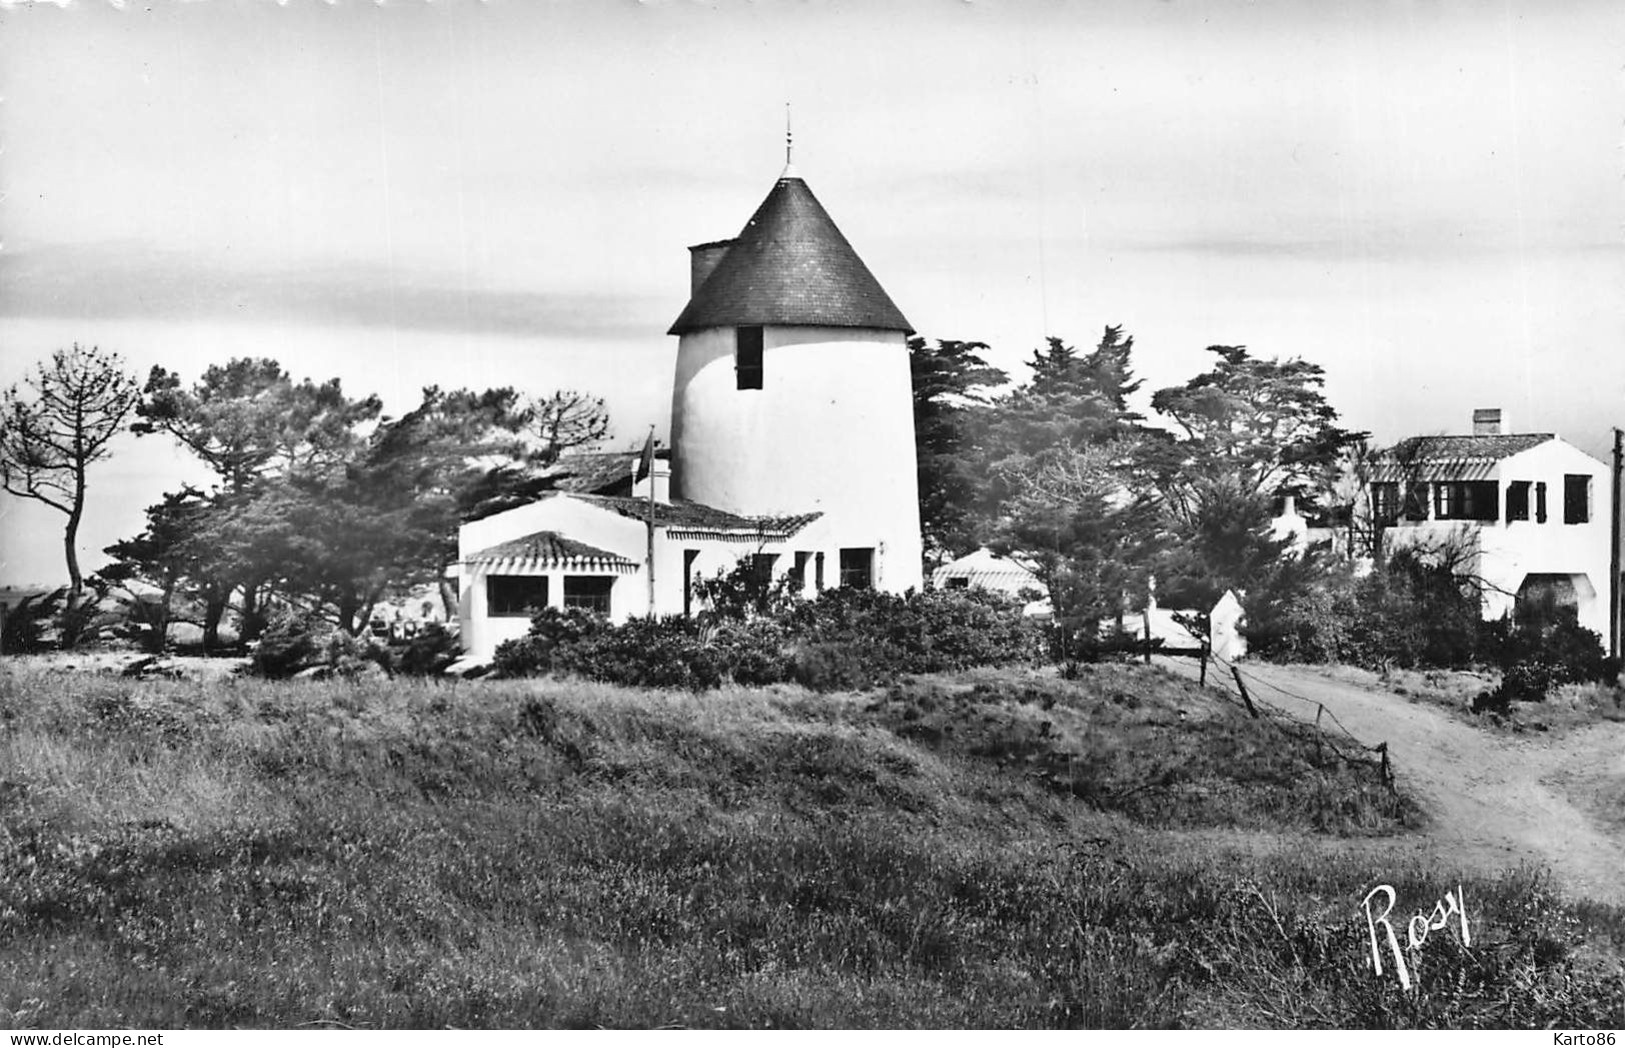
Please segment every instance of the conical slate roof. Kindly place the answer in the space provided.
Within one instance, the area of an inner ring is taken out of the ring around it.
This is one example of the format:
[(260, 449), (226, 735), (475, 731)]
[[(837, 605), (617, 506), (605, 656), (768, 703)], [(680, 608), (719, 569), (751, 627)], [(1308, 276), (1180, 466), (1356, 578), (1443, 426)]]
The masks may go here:
[(789, 173), (777, 183), (669, 330), (669, 334), (678, 335), (706, 328), (764, 325), (800, 325), (871, 328), (912, 333), (912, 328), (803, 181)]

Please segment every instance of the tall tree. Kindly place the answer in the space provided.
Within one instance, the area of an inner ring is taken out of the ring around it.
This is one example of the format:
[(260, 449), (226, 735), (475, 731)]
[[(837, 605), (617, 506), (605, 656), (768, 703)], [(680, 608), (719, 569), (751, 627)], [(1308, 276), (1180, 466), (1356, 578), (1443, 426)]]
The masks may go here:
[(135, 414), (141, 419), (130, 428), (138, 434), (166, 432), (216, 472), (226, 492), (244, 493), (258, 480), (274, 473), (310, 473), (345, 461), (358, 444), (357, 428), (378, 418), (382, 404), (375, 395), (353, 400), (345, 394), (336, 378), (319, 385), (307, 379), (296, 383), (274, 359), (236, 357), (223, 366), (211, 366), (191, 388), (184, 388), (178, 375), (160, 367), (152, 368)]
[(146, 508), (147, 525), (139, 535), (115, 543), (104, 550), (114, 561), (97, 573), (103, 583), (126, 590), (138, 618), (148, 629), (143, 639), (150, 652), (163, 652), (170, 624), (175, 619), (174, 602), (180, 596), (192, 598), (206, 608), (223, 607), (233, 585), (233, 576), (223, 563), (215, 520), (216, 506), (212, 500), (189, 485), (178, 492), (167, 493), (161, 502)]
[(921, 526), (927, 552), (941, 556), (970, 551), (978, 543), (970, 514), (978, 497), (979, 479), (973, 454), (976, 432), (984, 420), (980, 410), (987, 402), (985, 391), (1008, 382), (1008, 373), (987, 363), (981, 354), (989, 349), (985, 343), (939, 339), (934, 345), (919, 336), (908, 341), (913, 397), (913, 410)]
[(69, 606), (77, 604), (84, 585), (75, 545), (86, 502), (87, 467), (110, 456), (109, 444), (139, 400), (137, 384), (119, 355), (73, 344), (71, 351), (55, 351), (48, 362), (39, 363), (25, 381), (26, 391), (15, 384), (0, 399), (0, 486), (13, 495), (41, 502), (65, 515), (64, 552), (70, 580)]
[(1163, 499), (1169, 532), (1168, 550), (1158, 563), (1159, 581), (1179, 602), (1205, 607), (1226, 589), (1247, 589), (1279, 574), (1276, 568), (1289, 544), (1271, 535), (1272, 500), (1278, 495), (1313, 496), (1349, 450), (1366, 436), (1337, 426), (1338, 414), (1323, 394), (1324, 372), (1318, 365), (1299, 359), (1263, 359), (1252, 357), (1244, 346), (1210, 346), (1218, 360), (1214, 367), (1181, 385), (1156, 391), (1151, 406), (1178, 426), (1178, 436), (1149, 444), (1145, 468)]
[(1137, 479), (1137, 461), (1148, 438), (1127, 398), (1139, 388), (1131, 369), (1132, 340), (1117, 327), (1107, 327), (1093, 352), (1081, 354), (1059, 338), (1050, 337), (1029, 362), (1030, 381), (990, 408), (984, 448), (985, 497), (981, 508), (997, 547), (1022, 553), (1049, 589), (1063, 654), (1094, 646), (1099, 621), (1119, 616), (1132, 592), (1143, 589), (1145, 550), (1154, 535), (1154, 515)]
[(527, 432), (536, 444), (534, 457), (541, 465), (551, 465), (563, 454), (574, 449), (596, 445), (608, 435), (609, 417), (602, 399), (572, 390), (561, 390), (544, 397), (537, 397), (529, 403)]
[(1152, 397), (1152, 409), (1172, 420), (1184, 438), (1168, 447), (1173, 456), (1165, 465), (1167, 493), (1177, 512), (1188, 512), (1200, 490), (1190, 482), (1226, 475), (1244, 492), (1270, 497), (1281, 492), (1298, 493), (1334, 467), (1342, 451), (1367, 435), (1338, 427), (1338, 414), (1323, 395), (1324, 371), (1320, 366), (1300, 359), (1263, 359), (1252, 357), (1244, 346), (1210, 346), (1219, 359), (1215, 367), (1180, 386), (1159, 389)]
[(241, 595), (240, 610), (244, 639), (252, 639), (264, 623), (263, 605), (283, 575), (284, 562), (268, 556), (249, 556), (266, 548), (257, 530), (266, 523), (261, 513), (251, 508), (270, 487), (290, 477), (313, 479), (338, 475), (366, 447), (366, 430), (378, 420), (382, 406), (377, 396), (350, 398), (336, 378), (319, 384), (307, 379), (296, 381), (270, 358), (237, 358), (209, 368), (188, 388), (176, 374), (157, 366), (150, 372), (132, 430), (139, 434), (167, 433), (217, 473), (221, 486), (211, 495), (208, 511), (192, 517), (199, 537), (206, 536), (214, 549), (234, 551), (235, 555), (215, 562), (215, 572), (199, 583), (205, 602), (203, 628), (205, 649), (213, 649), (233, 592)]

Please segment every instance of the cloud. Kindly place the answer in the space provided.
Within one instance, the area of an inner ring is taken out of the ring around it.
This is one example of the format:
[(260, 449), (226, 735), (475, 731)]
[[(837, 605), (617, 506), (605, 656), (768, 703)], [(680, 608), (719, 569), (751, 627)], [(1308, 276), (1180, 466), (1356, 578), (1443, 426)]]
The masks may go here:
[(362, 263), (276, 267), (150, 248), (135, 242), (45, 245), (0, 253), (1, 315), (24, 317), (206, 319), (355, 326), (410, 331), (442, 331), (591, 339), (637, 338), (662, 329), (682, 306), (663, 297), (626, 292), (532, 291), (488, 287), (447, 274)]

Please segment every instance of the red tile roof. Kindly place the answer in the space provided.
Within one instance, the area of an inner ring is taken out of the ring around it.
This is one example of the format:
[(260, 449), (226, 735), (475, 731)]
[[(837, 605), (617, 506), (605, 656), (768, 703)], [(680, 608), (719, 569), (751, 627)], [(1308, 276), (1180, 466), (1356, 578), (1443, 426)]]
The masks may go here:
[(912, 328), (800, 177), (780, 179), (669, 330), (675, 336), (705, 328), (762, 325), (797, 325), (872, 328), (913, 333)]
[[(818, 512), (796, 515), (770, 516), (742, 516), (697, 503), (678, 500), (668, 503), (654, 502), (655, 525), (672, 530), (761, 535), (766, 538), (787, 538), (822, 515)], [(645, 520), (649, 507), (648, 501), (642, 498), (579, 494), (571, 496), (640, 521)]]
[(619, 555), (566, 537), (552, 531), (541, 531), (476, 552), (465, 559), (466, 563), (489, 564), (501, 562), (531, 562), (533, 566), (578, 567), (606, 569), (613, 568), (636, 567), (638, 563)]
[(1428, 475), (1421, 479), (1467, 479), (1469, 474), (1478, 476), (1495, 463), (1554, 439), (1554, 433), (1530, 434), (1458, 435), (1424, 436), (1408, 438), (1380, 452), (1376, 459), (1374, 478), (1378, 480), (1402, 479), (1406, 476), (1414, 476), (1419, 469)]

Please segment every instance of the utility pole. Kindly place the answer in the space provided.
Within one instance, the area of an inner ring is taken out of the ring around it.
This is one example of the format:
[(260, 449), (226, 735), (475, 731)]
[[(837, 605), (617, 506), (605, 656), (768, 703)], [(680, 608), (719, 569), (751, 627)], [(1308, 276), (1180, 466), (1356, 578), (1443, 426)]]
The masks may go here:
[(1614, 524), (1609, 532), (1609, 658), (1618, 658), (1620, 654), (1620, 473), (1625, 456), (1621, 438), (1625, 436), (1616, 425), (1614, 431)]

